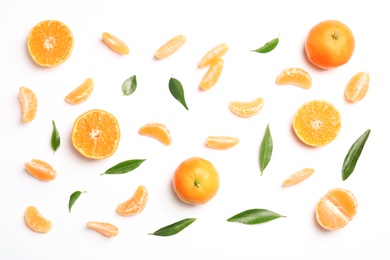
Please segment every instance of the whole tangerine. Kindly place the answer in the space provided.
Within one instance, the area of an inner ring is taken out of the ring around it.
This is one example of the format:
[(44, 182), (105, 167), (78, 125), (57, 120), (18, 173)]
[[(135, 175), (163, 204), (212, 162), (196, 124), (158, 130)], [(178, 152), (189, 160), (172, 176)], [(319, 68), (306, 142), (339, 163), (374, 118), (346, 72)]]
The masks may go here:
[(219, 188), (219, 173), (211, 162), (202, 158), (196, 157), (192, 157), (183, 161), (177, 168), (174, 173), (173, 180), (173, 188), (179, 199), (186, 203), (194, 205), (204, 204), (212, 199), (216, 195)]
[(308, 60), (318, 67), (324, 69), (330, 69), (338, 67), (348, 62), (351, 58), (354, 52), (355, 46), (355, 38), (350, 28), (343, 23), (337, 20), (326, 20), (317, 24), (310, 29), (305, 41), (305, 50)]

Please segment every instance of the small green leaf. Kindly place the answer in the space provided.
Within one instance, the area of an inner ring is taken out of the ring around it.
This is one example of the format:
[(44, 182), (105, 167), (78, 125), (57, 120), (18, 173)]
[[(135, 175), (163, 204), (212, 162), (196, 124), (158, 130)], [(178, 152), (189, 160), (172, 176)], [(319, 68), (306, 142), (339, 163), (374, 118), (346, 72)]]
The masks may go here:
[(117, 164), (107, 170), (102, 174), (100, 175), (109, 174), (123, 174), (131, 171), (139, 167), (146, 159), (133, 159), (131, 160), (127, 160)]
[(71, 212), (71, 209), (76, 201), (82, 193), (86, 193), (86, 191), (76, 191), (74, 192), (70, 195), (68, 207), (69, 208), (69, 212)]
[(273, 147), (273, 142), (272, 137), (270, 132), (269, 123), (266, 128), (266, 130), (263, 139), (261, 143), (260, 150), (259, 160), (261, 175), (262, 175), (270, 160), (272, 155)]
[(187, 218), (169, 225), (159, 229), (156, 231), (152, 233), (149, 233), (149, 235), (164, 236), (169, 236), (174, 235), (178, 233), (194, 222), (197, 219), (195, 218)]
[(265, 223), (281, 217), (287, 217), (274, 212), (264, 209), (250, 209), (245, 211), (244, 211), (235, 215), (228, 219), (226, 220), (229, 222), (236, 222), (249, 225)]
[(255, 50), (251, 50), (254, 52), (263, 53), (267, 53), (273, 50), (278, 45), (279, 41), (279, 35), (278, 37), (266, 43), (261, 47)]
[(137, 86), (137, 82), (136, 75), (134, 75), (124, 81), (122, 85), (122, 91), (125, 96), (129, 96), (130, 95), (136, 90)]
[(188, 110), (189, 110), (186, 103), (184, 93), (183, 87), (179, 80), (175, 79), (176, 78), (171, 77), (169, 81), (169, 89), (173, 97), (178, 101)]
[(344, 162), (342, 168), (342, 180), (345, 181), (353, 172), (366, 142), (370, 134), (370, 129), (368, 129), (354, 142), (347, 154), (344, 160)]
[(52, 148), (54, 151), (54, 153), (59, 149), (60, 145), (60, 135), (58, 131), (55, 123), (53, 119), (52, 121), (53, 129), (51, 139), (51, 144)]

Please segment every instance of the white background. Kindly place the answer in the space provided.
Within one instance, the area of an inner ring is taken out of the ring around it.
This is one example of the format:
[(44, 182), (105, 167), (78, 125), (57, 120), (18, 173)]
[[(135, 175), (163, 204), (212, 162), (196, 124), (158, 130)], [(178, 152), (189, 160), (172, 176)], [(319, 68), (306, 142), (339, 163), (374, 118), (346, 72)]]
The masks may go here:
[[(0, 259), (157, 259), (280, 259), (290, 257), (297, 259), (341, 259), (364, 258), (389, 259), (388, 238), (390, 227), (388, 219), (389, 195), (388, 147), (390, 143), (388, 127), (389, 69), (388, 13), (383, 1), (173, 1), (61, 1), (19, 1), (2, 1), (0, 5), (0, 50), (1, 84), (0, 107), (1, 131), (1, 166), (0, 194), (1, 206)], [(98, 161), (85, 159), (72, 148), (70, 136), (74, 120), (82, 113), (93, 108), (105, 109), (117, 117), (121, 128), (121, 140), (117, 151), (111, 158)], [(316, 69), (306, 59), (303, 48), (306, 35), (312, 26), (326, 19), (337, 19), (348, 25), (355, 35), (356, 47), (352, 59), (342, 67), (327, 71)], [(292, 117), (299, 106), (312, 99), (326, 99), (338, 108), (342, 117), (342, 128), (337, 138), (324, 148), (311, 148), (302, 144), (295, 136), (291, 127)], [(219, 172), (221, 182), (218, 194), (209, 203), (199, 206), (186, 205), (176, 198), (171, 183), (172, 174), (180, 162), (192, 156), (202, 157), (212, 162)], [(69, 59), (58, 67), (46, 68), (37, 66), (29, 56), (26, 45), (27, 34), (34, 25), (45, 19), (58, 19), (71, 27), (75, 40), (74, 49)], [(348, 189), (355, 194), (359, 205), (357, 215), (344, 229), (330, 232), (324, 230), (316, 223), (314, 211), (317, 201), (329, 190), (337, 187)], [(198, 60), (211, 48), (225, 41), (229, 45), (223, 72), (216, 86), (208, 91), (199, 91), (199, 83), (207, 69), (197, 69)], [(288, 216), (265, 224), (250, 226), (227, 222), (228, 217), (250, 208), (264, 208)], [(141, 183), (148, 189), (150, 198), (144, 211), (134, 217), (122, 217), (115, 213), (115, 206), (130, 197)], [(371, 77), (370, 88), (364, 100), (355, 104), (347, 103), (343, 94), (345, 85), (352, 76), (361, 71), (368, 71)], [(274, 83), (277, 75), (287, 67), (301, 67), (309, 72), (313, 80), (312, 88), (307, 91), (293, 86), (279, 86)], [(353, 142), (368, 128), (371, 133), (353, 174), (345, 181), (341, 181), (341, 169), (344, 158)], [(39, 102), (37, 117), (31, 123), (22, 124), (17, 92), (22, 85), (31, 88), (37, 95)], [(54, 225), (48, 234), (35, 233), (26, 227), (22, 216), (28, 205), (35, 205)], [(24, 163), (34, 158), (47, 161), (57, 170), (58, 176), (53, 182), (41, 182), (24, 171)], [(233, 100), (245, 101), (264, 97), (264, 107), (256, 117), (242, 119), (231, 113), (226, 105)], [(167, 147), (153, 139), (138, 135), (138, 128), (149, 122), (159, 122), (167, 125), (173, 137), (172, 145)], [(95, 79), (95, 90), (84, 104), (70, 106), (63, 98), (88, 77)], [(268, 123), (274, 142), (274, 152), (265, 173), (260, 177), (258, 160), (260, 143)], [(177, 53), (165, 60), (153, 60), (154, 51), (176, 34), (184, 34), (188, 41)], [(240, 143), (230, 150), (220, 151), (207, 148), (204, 141), (208, 135), (227, 135), (240, 138)], [(176, 236), (162, 237), (146, 235), (164, 226), (188, 217), (198, 219)], [(102, 172), (119, 162), (139, 158), (147, 159), (138, 169), (125, 175), (99, 176)], [(125, 41), (131, 50), (129, 55), (121, 56), (111, 51), (102, 41), (101, 35), (106, 30)], [(90, 220), (111, 222), (119, 228), (118, 237), (108, 238), (84, 226)], [(308, 179), (295, 187), (282, 188), (282, 181), (292, 173), (306, 167), (312, 167), (316, 172)], [(172, 75), (183, 83), (189, 112), (169, 94), (168, 81)], [(138, 87), (132, 96), (122, 96), (122, 81), (133, 75), (137, 75)], [(249, 53), (280, 34), (280, 44), (269, 54)], [(61, 147), (54, 155), (50, 143), (53, 119), (56, 123), (61, 136)], [(85, 190), (73, 207), (68, 213), (69, 195), (76, 190)]]

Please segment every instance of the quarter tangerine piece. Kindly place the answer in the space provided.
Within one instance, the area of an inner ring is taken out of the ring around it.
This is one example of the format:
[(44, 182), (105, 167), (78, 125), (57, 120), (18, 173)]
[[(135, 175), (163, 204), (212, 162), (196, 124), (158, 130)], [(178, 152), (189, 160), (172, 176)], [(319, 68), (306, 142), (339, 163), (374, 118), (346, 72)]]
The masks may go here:
[(329, 191), (324, 197), (320, 199), (315, 208), (317, 222), (318, 222), (320, 226), (327, 230), (335, 230), (340, 229), (347, 225), (353, 218), (356, 214), (358, 205), (357, 201), (355, 197), (350, 191), (340, 188), (334, 188)]
[(120, 129), (119, 124), (115, 116), (106, 111), (98, 109), (94, 109), (86, 112), (79, 116), (75, 121), (72, 129), (72, 133), (71, 137), (74, 148), (84, 156), (93, 159), (102, 159), (107, 158), (114, 154), (119, 144), (120, 138)]
[(337, 136), (341, 127), (341, 117), (337, 108), (327, 101), (319, 100), (312, 100), (299, 107), (294, 116), (293, 121), (293, 129), (300, 140), (304, 143), (308, 145), (317, 147), (326, 145), (333, 141)]
[(223, 43), (216, 46), (210, 50), (203, 56), (199, 62), (198, 67), (202, 68), (216, 63), (229, 49), (228, 45), (227, 43)]
[(239, 143), (239, 139), (234, 137), (224, 136), (208, 136), (206, 139), (206, 145), (211, 148), (221, 150), (225, 150), (230, 148), (233, 147)]
[(114, 225), (110, 223), (105, 222), (89, 221), (86, 225), (87, 227), (99, 232), (100, 233), (105, 236), (110, 237), (117, 236), (119, 232), (118, 228)]
[(186, 41), (186, 37), (183, 35), (177, 35), (171, 39), (163, 45), (156, 51), (155, 56), (158, 59), (164, 59), (170, 56), (176, 52), (184, 45)]
[(251, 101), (233, 101), (229, 103), (229, 109), (235, 114), (240, 117), (247, 118), (251, 117), (259, 113), (263, 106), (264, 102), (263, 98), (259, 97)]
[(314, 173), (314, 169), (312, 168), (304, 168), (292, 174), (287, 178), (283, 181), (283, 186), (290, 186), (295, 185), (303, 181), (308, 178)]
[(107, 32), (105, 32), (102, 34), (102, 38), (104, 42), (110, 49), (119, 54), (125, 55), (130, 53), (128, 46), (122, 40), (111, 34)]
[(119, 215), (126, 216), (131, 216), (139, 213), (144, 210), (145, 207), (148, 200), (148, 193), (146, 188), (142, 185), (139, 185), (132, 197), (129, 199), (121, 203), (117, 206), (116, 211)]
[(42, 216), (36, 207), (32, 206), (28, 206), (24, 214), (24, 219), (27, 226), (28, 227), (32, 230), (39, 233), (46, 233), (50, 231), (52, 227), (52, 225), (51, 221)]
[(347, 84), (345, 90), (345, 96), (348, 101), (353, 102), (357, 102), (363, 99), (366, 95), (368, 91), (369, 87), (370, 77), (368, 72), (359, 72), (352, 77)]
[(69, 27), (60, 21), (56, 20), (44, 20), (36, 25), (30, 30), (27, 41), (27, 45), (29, 53), (32, 58), (38, 65), (48, 67), (55, 66), (60, 64), (67, 60), (70, 56), (72, 52), (74, 44), (74, 38), (72, 32)]
[(172, 139), (169, 129), (163, 124), (159, 123), (148, 123), (140, 128), (138, 132), (141, 135), (150, 137), (155, 139), (167, 146), (171, 145)]
[(19, 92), (19, 101), (21, 108), (22, 119), (24, 123), (27, 123), (31, 121), (35, 118), (37, 111), (38, 105), (38, 101), (37, 97), (34, 92), (30, 89), (26, 87), (20, 87)]
[(46, 181), (53, 180), (56, 178), (57, 174), (53, 167), (51, 165), (44, 161), (36, 159), (32, 159), (31, 163), (30, 161), (25, 163), (25, 168), (29, 174), (30, 173), (33, 176), (41, 180)]
[(75, 105), (79, 104), (87, 100), (91, 94), (94, 88), (94, 83), (93, 79), (89, 78), (87, 78), (83, 83), (73, 90), (65, 97), (65, 101), (70, 104)]
[(294, 68), (288, 68), (283, 70), (277, 77), (275, 82), (279, 85), (293, 85), (299, 87), (303, 89), (307, 89), (311, 88), (312, 84), (312, 79), (309, 73), (306, 71), (300, 68), (292, 67)]
[(224, 60), (220, 58), (217, 59), (214, 64), (211, 65), (206, 73), (202, 79), (200, 83), (200, 88), (203, 90), (207, 90), (211, 88), (216, 84), (219, 79), (223, 69), (224, 65)]

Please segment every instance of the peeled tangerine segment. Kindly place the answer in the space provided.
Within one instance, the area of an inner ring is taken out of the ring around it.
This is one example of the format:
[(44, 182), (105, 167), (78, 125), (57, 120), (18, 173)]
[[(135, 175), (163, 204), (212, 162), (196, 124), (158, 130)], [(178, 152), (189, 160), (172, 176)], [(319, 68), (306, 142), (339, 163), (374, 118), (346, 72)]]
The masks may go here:
[(47, 181), (56, 179), (57, 174), (53, 167), (48, 163), (44, 161), (36, 159), (32, 159), (31, 163), (30, 161), (25, 163), (25, 168), (29, 174), (30, 173), (33, 176), (43, 181)]
[(105, 44), (113, 51), (119, 54), (129, 54), (129, 49), (127, 45), (122, 40), (111, 34), (107, 32), (105, 32), (102, 34), (102, 38)]
[(312, 84), (312, 79), (309, 73), (306, 71), (300, 68), (292, 67), (294, 68), (288, 68), (283, 70), (277, 77), (275, 82), (279, 85), (293, 85), (299, 87), (303, 89), (307, 89), (311, 88)]
[(117, 236), (119, 232), (118, 228), (114, 225), (110, 223), (105, 222), (89, 221), (86, 225), (87, 227), (92, 229), (100, 233), (105, 236), (110, 237)]
[(168, 41), (168, 42), (163, 45), (156, 51), (155, 56), (158, 59), (164, 59), (170, 56), (176, 52), (184, 45), (186, 41), (186, 37), (183, 35), (177, 35)]
[(283, 185), (284, 186), (290, 186), (295, 185), (303, 181), (308, 178), (314, 173), (314, 169), (312, 168), (304, 168), (292, 174), (287, 178), (284, 180)]
[(87, 78), (83, 83), (73, 90), (65, 97), (65, 101), (70, 104), (74, 105), (79, 104), (87, 100), (91, 94), (93, 90), (94, 86), (94, 82), (92, 78)]
[(116, 211), (119, 215), (124, 216), (131, 216), (139, 213), (144, 210), (145, 207), (148, 200), (148, 193), (146, 188), (142, 185), (140, 185), (136, 190), (132, 196), (132, 197), (125, 201), (121, 203), (117, 206)]
[(159, 123), (148, 123), (141, 127), (138, 132), (141, 135), (153, 138), (157, 140), (161, 143), (167, 146), (171, 145), (172, 139), (169, 129), (163, 124)]
[(229, 103), (229, 109), (236, 115), (240, 117), (246, 118), (251, 117), (259, 113), (263, 106), (264, 102), (263, 98), (259, 97), (255, 99), (250, 101), (233, 101)]
[(208, 66), (214, 64), (218, 61), (218, 59), (222, 57), (228, 50), (229, 49), (227, 43), (223, 43), (216, 46), (206, 53), (201, 59), (198, 65), (200, 68)]
[(37, 111), (38, 104), (38, 100), (34, 92), (30, 89), (26, 87), (20, 87), (19, 92), (19, 102), (21, 107), (22, 119), (24, 123), (27, 123), (31, 121), (35, 118)]
[(24, 214), (24, 217), (26, 225), (32, 230), (39, 233), (46, 233), (50, 231), (52, 227), (52, 223), (44, 217), (41, 214), (36, 207), (32, 206), (28, 206)]
[(221, 150), (225, 150), (230, 148), (233, 147), (239, 143), (239, 139), (234, 137), (226, 136), (208, 136), (206, 140), (206, 145), (211, 148)]
[(347, 100), (351, 102), (357, 102), (361, 100), (365, 97), (367, 93), (369, 88), (370, 76), (368, 72), (359, 72), (352, 77), (347, 84), (345, 90), (345, 95)]
[(215, 63), (211, 65), (206, 73), (202, 79), (200, 84), (200, 88), (203, 90), (207, 90), (215, 86), (215, 85), (219, 79), (223, 69), (224, 65), (224, 60), (220, 58), (218, 58), (218, 59)]

